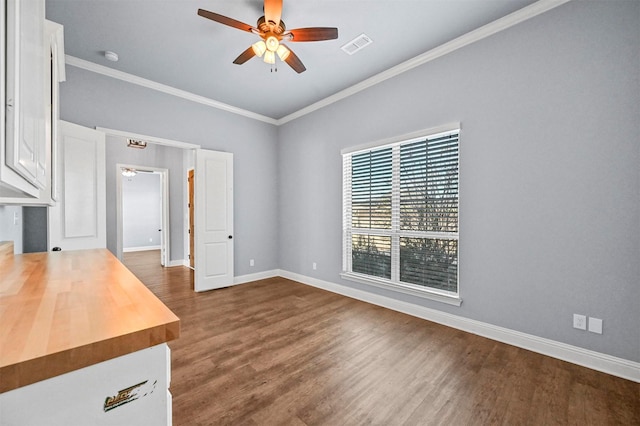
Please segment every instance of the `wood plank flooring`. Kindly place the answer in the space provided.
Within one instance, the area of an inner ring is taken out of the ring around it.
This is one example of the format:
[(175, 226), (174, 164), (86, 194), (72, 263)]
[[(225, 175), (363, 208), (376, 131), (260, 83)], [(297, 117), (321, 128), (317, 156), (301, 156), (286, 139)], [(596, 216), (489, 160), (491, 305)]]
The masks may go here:
[(168, 343), (172, 350), (172, 384), (174, 425), (615, 425), (640, 425), (640, 384), (611, 376), (538, 354), (280, 278), (269, 279), (199, 294), (192, 292), (192, 272), (184, 267), (161, 268), (158, 253), (141, 252), (125, 254), (125, 263), (181, 320), (181, 338)]

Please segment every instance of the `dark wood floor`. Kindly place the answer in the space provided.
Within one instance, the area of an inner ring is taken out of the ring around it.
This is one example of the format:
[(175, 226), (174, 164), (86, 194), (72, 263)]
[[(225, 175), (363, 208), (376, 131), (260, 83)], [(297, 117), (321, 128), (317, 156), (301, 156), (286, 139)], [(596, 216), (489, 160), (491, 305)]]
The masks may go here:
[(640, 384), (621, 379), (528, 351), (280, 278), (269, 279), (199, 294), (192, 292), (192, 272), (184, 267), (161, 268), (158, 253), (126, 253), (124, 262), (159, 298), (181, 318), (181, 338), (168, 344), (172, 350), (173, 425), (486, 425), (640, 425)]

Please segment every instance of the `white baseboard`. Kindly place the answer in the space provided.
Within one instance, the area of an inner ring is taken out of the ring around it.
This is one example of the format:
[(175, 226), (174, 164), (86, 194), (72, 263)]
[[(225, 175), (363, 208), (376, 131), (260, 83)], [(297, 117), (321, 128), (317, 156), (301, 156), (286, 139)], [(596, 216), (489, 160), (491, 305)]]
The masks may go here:
[(170, 263), (165, 267), (169, 267), (184, 266), (189, 267), (189, 261), (184, 259), (180, 259), (176, 260), (172, 260), (168, 262)]
[(123, 248), (123, 252), (137, 252), (141, 251), (160, 250), (161, 248), (160, 244), (156, 246), (145, 246), (137, 247)]
[(640, 363), (589, 350), (563, 343), (478, 321), (382, 296), (334, 283), (325, 281), (283, 270), (277, 270), (276, 275), (302, 283), (410, 315), (518, 347), (619, 377), (640, 383)]
[(270, 270), (256, 273), (239, 276), (234, 277), (234, 281), (233, 285), (243, 284), (246, 283), (279, 276), (279, 270)]

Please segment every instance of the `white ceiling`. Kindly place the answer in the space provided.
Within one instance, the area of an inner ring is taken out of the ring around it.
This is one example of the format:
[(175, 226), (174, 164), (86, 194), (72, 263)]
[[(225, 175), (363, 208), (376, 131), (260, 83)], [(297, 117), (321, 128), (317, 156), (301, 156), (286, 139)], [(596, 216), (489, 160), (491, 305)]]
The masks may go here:
[[(201, 8), (227, 16), (254, 26), (262, 13), (262, 0), (47, 0), (47, 18), (65, 26), (65, 54), (150, 80), (274, 119), (280, 119), (406, 61), (535, 2), (535, 0), (385, 0), (348, 1), (328, 0), (284, 0), (282, 18), (289, 29), (305, 27), (338, 27), (338, 40), (287, 44), (305, 64), (307, 71), (298, 74), (277, 58), (277, 73), (259, 58), (253, 58), (242, 66), (231, 63), (237, 56), (259, 38), (253, 34), (235, 29), (198, 16), (196, 11)], [(341, 50), (341, 46), (364, 32), (374, 43), (350, 57)], [(109, 62), (103, 55), (108, 49), (119, 54), (119, 62)]]

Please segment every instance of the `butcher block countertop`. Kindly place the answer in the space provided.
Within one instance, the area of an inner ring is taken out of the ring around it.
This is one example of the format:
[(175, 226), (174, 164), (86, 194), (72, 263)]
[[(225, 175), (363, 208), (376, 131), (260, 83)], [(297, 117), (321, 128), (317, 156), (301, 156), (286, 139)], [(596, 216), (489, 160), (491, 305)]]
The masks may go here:
[(176, 339), (179, 335), (179, 319), (158, 298), (106, 249), (26, 254), (11, 256), (0, 256), (0, 393)]

